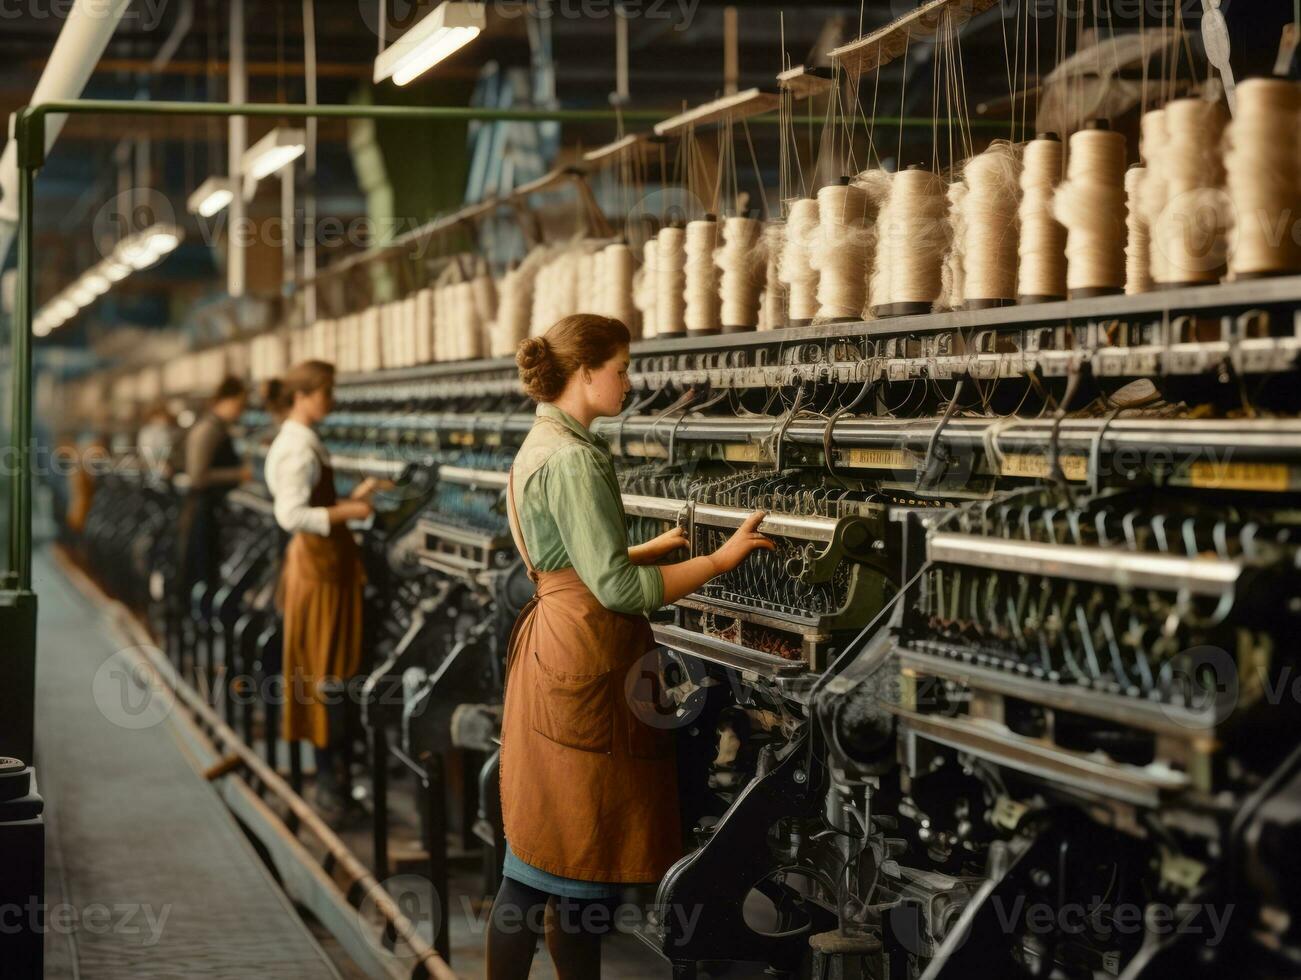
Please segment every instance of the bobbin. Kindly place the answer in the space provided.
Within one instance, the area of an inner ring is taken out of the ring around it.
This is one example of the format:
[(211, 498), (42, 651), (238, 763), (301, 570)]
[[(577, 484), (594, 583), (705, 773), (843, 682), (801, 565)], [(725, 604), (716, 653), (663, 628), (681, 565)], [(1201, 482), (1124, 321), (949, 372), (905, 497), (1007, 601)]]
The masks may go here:
[[(1057, 243), (1062, 259), (1061, 291), (1056, 293), (1029, 294), (1018, 292), (1016, 303), (1020, 305), (1062, 301), (1066, 298), (1065, 283), (1065, 263), (1064, 252), (1066, 232), (1052, 215), (1051, 192), (1046, 207), (1046, 220), (1061, 228)], [(1052, 131), (1035, 133), (1033, 140), (1027, 142), (1026, 147), (1035, 141), (1055, 143), (1060, 147), (1062, 142), (1059, 133)], [(1020, 286), (1020, 267), (1024, 260), (1019, 257), (1018, 286)], [(1025, 239), (1024, 223), (1021, 230), (1022, 243)], [(1059, 171), (1057, 176), (1059, 184), (1062, 175)]]

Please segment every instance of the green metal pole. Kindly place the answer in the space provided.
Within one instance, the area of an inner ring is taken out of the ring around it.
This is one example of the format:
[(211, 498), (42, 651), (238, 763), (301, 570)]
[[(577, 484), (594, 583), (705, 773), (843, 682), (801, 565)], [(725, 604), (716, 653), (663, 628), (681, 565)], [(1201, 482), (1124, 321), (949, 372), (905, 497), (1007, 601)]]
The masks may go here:
[(11, 357), (13, 404), (11, 435), (14, 449), (11, 496), (9, 572), (17, 576), (17, 589), (25, 591), (31, 588), (31, 449), (32, 427), (31, 400), (32, 365), (31, 332), (34, 268), (33, 264), (34, 224), (33, 220), (34, 168), (19, 163), (17, 293), (11, 329)]
[[(343, 118), (494, 121), (614, 122), (621, 119), (625, 122), (659, 122), (674, 114), (672, 110), (642, 109), (618, 111), (607, 109), (506, 109), (447, 106), (418, 106), (296, 105), (265, 103), (239, 104), (171, 101), (149, 102), (126, 100), (68, 100), (48, 102), (22, 110), (22, 114), (40, 116), (56, 113), (128, 115), (199, 116), (242, 116), (299, 119), (304, 118)], [(875, 116), (875, 122), (880, 125), (931, 128), (935, 121), (926, 117)], [(793, 124), (854, 121), (852, 117), (829, 118), (819, 115), (792, 117)], [(972, 120), (970, 124), (973, 129), (1003, 130), (1007, 121)], [(749, 118), (750, 123), (776, 124), (781, 120), (778, 114), (765, 114)]]

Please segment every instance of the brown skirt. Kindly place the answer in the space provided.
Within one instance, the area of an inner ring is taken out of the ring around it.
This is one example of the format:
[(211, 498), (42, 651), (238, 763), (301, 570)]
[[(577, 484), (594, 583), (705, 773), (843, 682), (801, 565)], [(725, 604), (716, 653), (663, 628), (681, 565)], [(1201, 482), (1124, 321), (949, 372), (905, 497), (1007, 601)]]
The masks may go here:
[(361, 665), (362, 641), (362, 608), (365, 577), (354, 541), (346, 529), (339, 527), (327, 537), (305, 533), (295, 535), (288, 546), (280, 581), (280, 603), (283, 614), (283, 670), (285, 685), (281, 731), (286, 740), (306, 739), (322, 749), (329, 744), (327, 705), (322, 701), (320, 683), (327, 678), (345, 682), (356, 675)]
[(654, 716), (637, 685), (649, 663), (643, 657), (656, 646), (647, 618), (605, 610), (572, 568), (536, 574), (537, 594), (521, 614), (510, 639), (500, 761), (503, 820), (511, 849), (522, 861), (551, 874), (592, 882), (657, 882), (681, 852), (673, 731), (641, 721)]

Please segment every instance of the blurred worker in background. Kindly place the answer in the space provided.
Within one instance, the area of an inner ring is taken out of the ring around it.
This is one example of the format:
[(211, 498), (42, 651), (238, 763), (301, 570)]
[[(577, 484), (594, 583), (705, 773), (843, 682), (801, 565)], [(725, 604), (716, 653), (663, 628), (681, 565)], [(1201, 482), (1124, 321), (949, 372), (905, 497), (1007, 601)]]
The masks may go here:
[(145, 414), (144, 423), (137, 433), (137, 449), (140, 461), (145, 471), (156, 478), (170, 477), (169, 459), (172, 451), (175, 434), (175, 421), (164, 402), (160, 401), (153, 404)]
[(284, 557), (279, 595), (283, 618), (283, 662), (285, 700), (281, 715), (285, 741), (309, 740), (315, 748), (317, 776), (316, 805), (326, 820), (336, 822), (351, 815), (351, 738), (356, 725), (356, 707), (347, 693), (347, 682), (360, 671), (362, 652), (362, 606), (365, 578), (358, 547), (347, 524), (372, 515), (371, 495), (381, 487), (372, 479), (359, 484), (349, 499), (339, 501), (328, 454), (315, 429), (333, 407), (334, 366), (324, 361), (306, 361), (291, 368), (282, 381), (289, 409), (265, 459), (266, 482), (274, 498), (276, 523), (293, 536)]
[(193, 426), (185, 438), (183, 456), (187, 488), (178, 523), (180, 550), (180, 581), (182, 601), (187, 603), (197, 582), (215, 580), (218, 570), (218, 511), (228, 492), (234, 487), (251, 479), (251, 471), (238, 454), (229, 430), (244, 411), (248, 390), (241, 379), (228, 375), (219, 385), (206, 412)]

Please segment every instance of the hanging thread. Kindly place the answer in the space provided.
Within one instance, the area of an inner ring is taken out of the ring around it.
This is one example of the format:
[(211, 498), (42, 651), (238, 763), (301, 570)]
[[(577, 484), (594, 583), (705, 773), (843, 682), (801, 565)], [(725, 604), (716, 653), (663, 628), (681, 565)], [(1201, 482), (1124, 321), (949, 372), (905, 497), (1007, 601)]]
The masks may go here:
[(1068, 295), (1073, 298), (1120, 293), (1124, 286), (1125, 192), (1124, 188), (1125, 142), (1123, 135), (1110, 130), (1105, 120), (1094, 120), (1070, 137), (1067, 176), (1054, 197), (1054, 215), (1067, 229), (1066, 255)]

